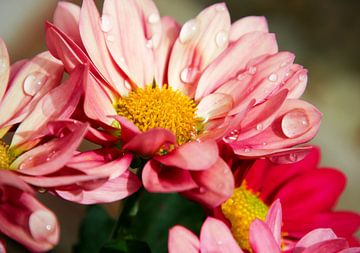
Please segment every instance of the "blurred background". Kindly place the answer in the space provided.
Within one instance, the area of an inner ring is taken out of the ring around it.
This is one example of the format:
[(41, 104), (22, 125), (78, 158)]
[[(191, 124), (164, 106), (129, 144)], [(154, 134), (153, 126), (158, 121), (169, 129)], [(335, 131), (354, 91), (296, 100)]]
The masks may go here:
[[(244, 16), (255, 15), (265, 16), (269, 22), (270, 31), (276, 34), (280, 50), (287, 50), (295, 53), (297, 57), (295, 61), (309, 69), (309, 82), (304, 98), (313, 104), (324, 113), (321, 129), (317, 137), (311, 143), (321, 146), (323, 155), (322, 166), (340, 168), (348, 177), (348, 185), (338, 205), (338, 209), (351, 209), (360, 213), (360, 119), (359, 115), (360, 107), (360, 52), (359, 48), (360, 32), (360, 16), (358, 12), (360, 8), (360, 1), (350, 0), (345, 1), (301, 0), (278, 1), (272, 0), (230, 0), (226, 2), (231, 14), (232, 22)], [(24, 58), (28, 58), (45, 49), (44, 36), (44, 22), (52, 19), (52, 14), (57, 4), (56, 0), (0, 0), (0, 36), (6, 41), (12, 62)], [(68, 253), (77, 239), (77, 232), (79, 223), (84, 212), (84, 207), (56, 199), (50, 196), (41, 196), (49, 207), (58, 215), (62, 227), (61, 244), (51, 252), (58, 253)], [(216, 2), (208, 0), (155, 0), (162, 15), (169, 15), (175, 17), (181, 24), (195, 16), (205, 7)], [(27, 252), (10, 243), (8, 252)], [(97, 1), (98, 5), (102, 6), (102, 1)], [(80, 4), (82, 1), (71, 1)]]

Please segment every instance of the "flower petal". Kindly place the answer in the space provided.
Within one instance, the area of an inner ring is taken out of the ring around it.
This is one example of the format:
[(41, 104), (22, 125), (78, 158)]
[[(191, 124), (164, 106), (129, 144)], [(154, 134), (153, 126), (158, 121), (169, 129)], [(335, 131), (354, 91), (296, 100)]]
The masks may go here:
[(265, 221), (267, 225), (271, 231), (275, 240), (277, 244), (277, 245), (281, 245), (281, 236), (282, 216), (282, 211), (280, 201), (278, 198), (271, 206), (266, 217), (266, 221)]
[(256, 219), (251, 223), (250, 228), (250, 234), (249, 238), (250, 244), (254, 252), (269, 253), (280, 253), (280, 246), (277, 242), (272, 233), (272, 232), (268, 226), (263, 221)]
[[(179, 37), (174, 45), (169, 62), (169, 71), (168, 76), (169, 84), (172, 88), (181, 90), (185, 92), (186, 85), (194, 84), (203, 70), (227, 47), (230, 25), (230, 18), (229, 13), (224, 3), (219, 3), (211, 6), (202, 11), (196, 18), (191, 20), (184, 24), (180, 32)], [(193, 86), (192, 89), (196, 87), (197, 86)]]
[(226, 94), (218, 93), (214, 93), (208, 95), (201, 99), (200, 103), (197, 106), (197, 110), (196, 112), (197, 116), (201, 117), (201, 118), (205, 119), (205, 123), (206, 121), (226, 116), (231, 109), (233, 105), (233, 101), (232, 97)]
[(231, 252), (232, 253), (241, 253), (243, 252), (233, 237), (228, 227), (222, 222), (214, 218), (208, 217), (205, 221), (201, 229), (200, 236), (200, 252), (208, 252), (227, 253)]
[(8, 52), (4, 41), (0, 38), (0, 104), (3, 97), (8, 86), (8, 82), (10, 73), (9, 58)]
[(103, 7), (102, 22), (108, 23), (103, 27), (103, 31), (107, 37), (106, 42), (108, 48), (114, 60), (118, 65), (138, 87), (142, 87), (153, 82), (154, 76), (154, 58), (152, 48), (157, 46), (161, 37), (161, 22), (150, 24), (158, 33), (152, 35), (150, 27), (146, 24), (152, 14), (159, 16), (156, 6), (149, 0), (140, 1), (116, 0), (105, 0)]
[(55, 191), (57, 195), (67, 200), (82, 204), (92, 204), (107, 203), (117, 201), (125, 198), (129, 196), (135, 192), (140, 188), (141, 184), (140, 180), (133, 173), (129, 171), (125, 171), (122, 175), (118, 177), (108, 181), (100, 186), (92, 190), (76, 189), (72, 191), (58, 190)]
[[(176, 139), (174, 135), (169, 131), (165, 129), (159, 128), (154, 128), (139, 134), (135, 136), (124, 145), (122, 149), (127, 150), (134, 151), (144, 156), (151, 156), (155, 154), (165, 145), (172, 145), (176, 143)], [(171, 166), (171, 164), (168, 165)]]
[(198, 100), (202, 97), (211, 93), (231, 78), (236, 76), (243, 69), (250, 60), (265, 54), (272, 54), (277, 52), (277, 46), (275, 38), (273, 34), (258, 32), (253, 32), (244, 35), (239, 40), (232, 44), (208, 66), (200, 78), (195, 95), (195, 99)]
[(147, 162), (143, 170), (142, 175), (143, 184), (147, 191), (152, 192), (178, 192), (196, 188), (197, 184), (193, 180), (189, 171), (173, 167), (169, 167), (163, 166), (158, 162), (154, 160), (149, 160), (151, 161)]
[(193, 141), (182, 145), (169, 153), (170, 154), (155, 157), (156, 160), (165, 165), (170, 166), (181, 168), (187, 170), (192, 170), (196, 171), (201, 170), (205, 170), (211, 167), (218, 159), (218, 148), (216, 142), (212, 141), (198, 142)]
[(268, 25), (265, 17), (259, 16), (250, 16), (242, 18), (241, 18), (231, 25), (230, 34), (229, 38), (230, 42), (234, 42), (236, 41), (242, 36), (247, 33), (256, 31), (263, 32), (268, 32)]
[(68, 2), (62, 1), (58, 2), (58, 3), (54, 13), (53, 19), (54, 25), (58, 27), (74, 41), (79, 47), (84, 48), (81, 39), (79, 30), (79, 26), (80, 8), (78, 5)]
[(169, 253), (198, 253), (200, 248), (200, 243), (197, 237), (189, 230), (181, 226), (177, 225), (169, 229), (168, 246)]
[(234, 179), (231, 170), (228, 166), (222, 159), (218, 159), (218, 160), (213, 166), (206, 170), (202, 171), (192, 171), (191, 173), (195, 182), (200, 186), (196, 189), (183, 192), (182, 194), (186, 197), (201, 203), (207, 207), (213, 208), (218, 206), (226, 200), (232, 195), (234, 188)]

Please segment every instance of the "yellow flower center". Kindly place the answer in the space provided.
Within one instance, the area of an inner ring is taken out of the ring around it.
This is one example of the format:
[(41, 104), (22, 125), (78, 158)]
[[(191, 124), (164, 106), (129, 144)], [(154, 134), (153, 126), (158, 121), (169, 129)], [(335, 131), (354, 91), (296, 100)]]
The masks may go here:
[(146, 86), (144, 89), (138, 88), (130, 92), (127, 97), (120, 98), (116, 107), (118, 115), (125, 117), (130, 120), (143, 132), (153, 128), (163, 128), (171, 131), (176, 137), (178, 144), (183, 144), (196, 138), (202, 128), (202, 120), (196, 116), (196, 105), (194, 101), (187, 96), (180, 92), (172, 90), (171, 87)]
[(0, 169), (9, 169), (10, 167), (10, 165), (14, 159), (14, 157), (10, 151), (9, 152), (9, 147), (5, 142), (0, 139)]
[(265, 220), (269, 208), (260, 198), (259, 200), (258, 194), (253, 193), (250, 189), (247, 188), (246, 181), (240, 187), (235, 189), (232, 196), (221, 206), (223, 213), (227, 219), (231, 222), (232, 226), (231, 230), (233, 235), (242, 249), (247, 250), (252, 253), (249, 241), (249, 231), (251, 223), (257, 218), (263, 220)]

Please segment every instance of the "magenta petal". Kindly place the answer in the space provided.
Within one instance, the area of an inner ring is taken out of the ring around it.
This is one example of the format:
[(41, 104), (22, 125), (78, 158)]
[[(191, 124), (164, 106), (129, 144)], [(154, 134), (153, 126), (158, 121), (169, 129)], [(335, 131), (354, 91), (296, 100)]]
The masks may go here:
[(123, 117), (119, 116), (114, 116), (114, 117), (119, 123), (121, 127), (121, 140), (124, 144), (128, 142), (133, 139), (136, 135), (140, 134), (141, 132), (136, 125), (127, 119)]
[(216, 142), (212, 141), (198, 142), (193, 141), (185, 144), (172, 151), (166, 155), (155, 157), (156, 160), (163, 164), (188, 170), (192, 170), (196, 171), (201, 170), (205, 170), (211, 167), (218, 159), (218, 148)]
[(33, 189), (23, 181), (14, 173), (7, 170), (0, 169), (0, 186), (3, 185), (5, 185), (13, 187), (21, 190), (22, 191), (27, 192), (33, 194)]
[(169, 131), (165, 129), (159, 128), (154, 128), (139, 134), (135, 136), (122, 147), (126, 150), (134, 151), (144, 156), (150, 156), (155, 154), (161, 148), (165, 145), (172, 145), (176, 143), (176, 139), (174, 135)]
[(168, 247), (169, 253), (199, 253), (200, 245), (199, 241), (196, 235), (195, 235), (189, 230), (181, 226), (178, 225), (173, 227), (169, 230), (168, 245)]
[(89, 190), (76, 189), (72, 191), (58, 190), (55, 191), (59, 196), (67, 200), (82, 204), (92, 204), (105, 203), (117, 201), (125, 198), (137, 191), (141, 187), (141, 183), (137, 176), (129, 171), (125, 171), (122, 175), (118, 177), (108, 181), (95, 189)]
[(250, 234), (249, 241), (250, 239), (250, 244), (254, 252), (263, 253), (280, 253), (280, 247), (273, 236), (273, 235), (269, 227), (263, 221), (256, 219), (251, 223), (250, 228)]
[(145, 166), (142, 173), (142, 178), (144, 186), (149, 192), (178, 192), (196, 188), (197, 184), (193, 180), (189, 171), (173, 167), (167, 167), (154, 160), (150, 160)]
[(338, 252), (339, 253), (359, 253), (360, 251), (360, 247), (354, 247), (350, 248), (344, 249)]
[(208, 217), (205, 221), (201, 229), (200, 238), (200, 252), (232, 253), (241, 253), (243, 252), (233, 237), (229, 228), (222, 222), (214, 218)]
[(215, 164), (208, 169), (203, 171), (191, 171), (194, 180), (199, 186), (199, 188), (192, 190), (186, 191), (182, 193), (185, 197), (192, 199), (201, 203), (208, 207), (213, 208), (219, 205), (229, 198), (232, 194), (234, 189), (234, 179), (231, 170), (225, 162), (220, 158), (219, 158)]
[(49, 174), (58, 170), (69, 160), (81, 142), (87, 130), (88, 123), (79, 125), (77, 129), (73, 132), (65, 136), (65, 137), (48, 142), (29, 151), (23, 154), (14, 161), (11, 166), (14, 168), (18, 169), (18, 172), (23, 174), (30, 175), (44, 175)]

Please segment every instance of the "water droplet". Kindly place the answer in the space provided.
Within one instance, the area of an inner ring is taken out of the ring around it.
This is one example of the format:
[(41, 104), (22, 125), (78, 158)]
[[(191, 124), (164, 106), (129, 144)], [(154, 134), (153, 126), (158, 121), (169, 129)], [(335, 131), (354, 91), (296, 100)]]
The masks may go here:
[(229, 36), (227, 32), (225, 31), (221, 31), (217, 33), (215, 37), (215, 41), (217, 46), (219, 47), (223, 47), (227, 45), (229, 38)]
[(184, 70), (180, 73), (180, 78), (183, 82), (188, 84), (193, 83), (196, 79), (198, 75), (199, 71), (197, 68), (193, 68), (189, 67), (189, 68), (182, 69)]
[(129, 90), (132, 90), (131, 84), (127, 81), (125, 79), (124, 84), (125, 88)]
[(291, 76), (290, 75), (290, 72), (286, 72), (285, 75), (287, 77)]
[(31, 74), (30, 74), (24, 79), (23, 86), (24, 91), (27, 95), (32, 96), (36, 95), (36, 94), (42, 87), (45, 83), (47, 79), (47, 76), (44, 74), (40, 72), (36, 72)]
[(150, 40), (147, 40), (146, 45), (146, 47), (150, 49), (153, 48), (153, 43), (152, 39), (148, 39)]
[(286, 137), (291, 138), (295, 138), (305, 133), (309, 130), (309, 120), (308, 116), (304, 110), (299, 109), (295, 109), (285, 114), (282, 120), (281, 126), (283, 132)]
[(206, 191), (207, 190), (203, 187), (199, 187), (199, 192), (201, 193), (205, 193)]
[(148, 18), (148, 22), (151, 24), (155, 24), (159, 22), (160, 21), (160, 17), (157, 13), (153, 13), (149, 15)]
[(8, 66), (7, 62), (5, 58), (0, 58), (0, 74), (4, 73), (7, 69), (8, 67)]
[(55, 232), (56, 224), (56, 220), (53, 214), (48, 211), (44, 210), (37, 210), (30, 215), (29, 220), (29, 226), (30, 232), (32, 236), (35, 240), (47, 240), (49, 236), (50, 236)]
[(187, 21), (183, 26), (180, 32), (179, 39), (181, 43), (185, 43), (192, 39), (196, 33), (199, 25), (197, 20), (196, 19), (192, 19), (192, 20)]
[(244, 80), (246, 77), (246, 73), (242, 73), (242, 74), (237, 75), (237, 79), (240, 81)]
[(110, 16), (104, 15), (103, 15), (100, 20), (100, 26), (102, 31), (106, 33), (110, 31), (112, 28), (113, 27)]
[(217, 243), (218, 245), (222, 245), (224, 243), (220, 240), (218, 240)]
[(300, 75), (299, 75), (298, 79), (300, 80), (298, 81), (305, 82), (307, 79), (307, 75), (302, 74)]
[(106, 36), (106, 40), (110, 42), (114, 42), (115, 41), (115, 37), (114, 36), (109, 34), (109, 35)]
[(222, 12), (220, 11), (225, 11), (226, 9), (225, 5), (223, 4), (217, 4), (215, 8), (216, 10)]
[(48, 191), (44, 188), (39, 188), (38, 191), (40, 193), (45, 193)]
[(297, 154), (293, 153), (289, 154), (289, 160), (292, 162), (296, 162), (298, 158)]
[(256, 73), (257, 69), (255, 66), (251, 66), (251, 68), (250, 66), (248, 70), (249, 74), (254, 75)]
[(278, 76), (276, 75), (278, 74), (273, 73), (268, 77), (269, 81), (273, 82), (277, 81)]
[(247, 153), (251, 152), (251, 149), (249, 148), (244, 148), (244, 152)]
[(263, 125), (260, 123), (256, 125), (256, 128), (258, 131), (263, 130)]
[(265, 146), (267, 145), (267, 142), (263, 142), (262, 145)]
[(46, 160), (47, 162), (53, 159), (55, 156), (57, 152), (58, 151), (52, 150), (48, 155), (46, 158)]

